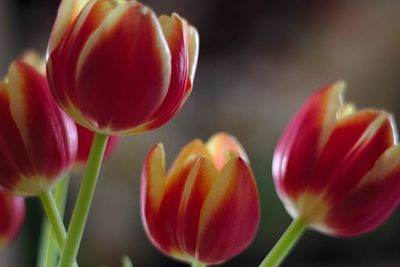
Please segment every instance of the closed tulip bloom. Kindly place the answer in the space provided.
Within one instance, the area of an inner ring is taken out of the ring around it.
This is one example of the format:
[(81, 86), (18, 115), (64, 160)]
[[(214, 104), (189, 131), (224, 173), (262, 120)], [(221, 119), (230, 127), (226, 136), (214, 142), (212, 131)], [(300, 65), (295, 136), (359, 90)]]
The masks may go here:
[(199, 40), (197, 31), (178, 15), (156, 17), (152, 10), (136, 1), (101, 0), (84, 1), (74, 0), (62, 0), (48, 47), (48, 60), (47, 64), (48, 78), (53, 95), (61, 106), (74, 120), (99, 133), (108, 134), (129, 134), (158, 128), (172, 118), (185, 102), (191, 91), (198, 58)]
[[(75, 126), (77, 127), (78, 139), (78, 150), (75, 162), (75, 166), (76, 168), (80, 168), (85, 166), (88, 160), (90, 150), (93, 140), (94, 136), (93, 132), (78, 124)], [(115, 136), (111, 136), (108, 140), (107, 147), (106, 145), (104, 156), (106, 158), (111, 155), (112, 152), (114, 151), (121, 139), (121, 137)]]
[(77, 147), (77, 137), (75, 124), (58, 106), (53, 99), (49, 90), (46, 78), (33, 67), (21, 61), (15, 61), (10, 67), (7, 82), (0, 82), (0, 187), (15, 194), (26, 195), (37, 195), (52, 188), (54, 184), (68, 172), (75, 159)]
[(317, 92), (306, 101), (291, 121), (281, 137), (275, 151), (273, 162), (273, 176), (278, 193), (292, 217), (304, 219), (309, 226), (321, 232), (336, 236), (354, 236), (368, 232), (376, 228), (384, 222), (398, 204), (400, 199), (400, 149), (397, 138), (397, 130), (392, 115), (383, 110), (371, 109), (356, 110), (354, 105), (343, 102), (344, 82), (337, 82)]
[(216, 264), (225, 262), (245, 249), (255, 236), (259, 224), (260, 216), (259, 199), (255, 181), (252, 172), (248, 165), (248, 159), (240, 144), (231, 135), (220, 133), (210, 138), (206, 145), (200, 140), (195, 140), (184, 147), (167, 173), (165, 171), (164, 150), (162, 144), (155, 145), (146, 158), (142, 176), (141, 197), (141, 205), (142, 219), (147, 234), (152, 243), (164, 253), (176, 259), (187, 262), (200, 262), (204, 264)]
[(0, 193), (0, 249), (6, 246), (11, 243), (20, 231), (24, 220), (25, 214), (25, 202), (24, 198), (20, 197), (13, 196)]

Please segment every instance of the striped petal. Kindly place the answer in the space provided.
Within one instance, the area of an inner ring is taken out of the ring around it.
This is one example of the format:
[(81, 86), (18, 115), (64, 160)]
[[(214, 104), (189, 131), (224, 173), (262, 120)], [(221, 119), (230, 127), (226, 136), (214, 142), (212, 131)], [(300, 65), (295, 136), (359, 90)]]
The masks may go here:
[(242, 158), (249, 165), (249, 159), (243, 148), (236, 138), (229, 134), (221, 132), (215, 134), (207, 140), (206, 147), (210, 154), (217, 169), (221, 170), (224, 165), (232, 158), (237, 156)]
[(69, 27), (74, 21), (80, 12), (83, 8), (90, 0), (62, 0), (58, 10), (58, 12), (55, 23), (53, 27), (52, 32), (50, 39), (49, 46), (49, 52), (51, 53), (57, 47), (66, 31), (67, 31)]
[(229, 259), (244, 250), (250, 243), (254, 237), (258, 228), (260, 216), (260, 211), (257, 187), (251, 171), (246, 163), (240, 158), (232, 158), (222, 169), (211, 188), (205, 200), (200, 214), (196, 258), (203, 263), (213, 264), (220, 263)]
[(393, 118), (388, 114), (384, 112), (376, 110), (362, 110), (340, 119), (334, 129), (321, 154), (316, 167), (315, 174), (310, 181), (308, 189), (311, 192), (323, 192), (325, 196), (332, 204), (339, 201), (351, 191), (360, 181), (367, 172), (372, 169), (376, 161), (384, 152), (387, 149), (394, 144), (396, 137), (394, 134), (394, 125)]
[(171, 78), (167, 94), (162, 104), (151, 117), (151, 123), (147, 127), (150, 129), (158, 128), (173, 117), (182, 105), (182, 102), (185, 95), (185, 91), (188, 78), (188, 50), (186, 37), (187, 27), (187, 23), (175, 13), (171, 17), (165, 16), (161, 16), (159, 19), (160, 24), (168, 44), (171, 55)]
[[(64, 175), (70, 168), (75, 158), (77, 146), (75, 123), (65, 115), (56, 104), (51, 96), (45, 77), (40, 74), (32, 67), (22, 62), (17, 61), (12, 64), (9, 71), (9, 105), (12, 119), (15, 123), (18, 133), (10, 139), (21, 143), (16, 146), (24, 146), (25, 153), (29, 161), (26, 168), (32, 168), (26, 174), (18, 176), (18, 183), (11, 186), (17, 191), (22, 194), (36, 194), (49, 189), (56, 179)], [(18, 165), (20, 174), (25, 168)], [(20, 136), (21, 140), (14, 140)], [(10, 158), (10, 160), (16, 160), (16, 158)], [(12, 176), (6, 179), (13, 179)], [(10, 126), (11, 129), (16, 129)]]
[(375, 229), (383, 223), (389, 216), (400, 202), (400, 146), (396, 145), (388, 149), (376, 162), (374, 166), (363, 178), (356, 188), (344, 199), (331, 209), (325, 220), (325, 224), (329, 229), (329, 233), (338, 236), (353, 236), (365, 233)]
[(152, 11), (136, 2), (123, 2), (118, 5), (108, 16), (94, 33), (90, 36), (82, 50), (79, 59), (76, 72), (78, 90), (77, 95), (79, 105), (86, 119), (100, 131), (119, 133), (125, 133), (144, 123), (156, 110), (165, 98), (170, 81), (171, 73), (171, 56), (157, 19)]
[(189, 78), (187, 84), (185, 93), (185, 97), (183, 101), (183, 103), (186, 101), (190, 94), (192, 90), (195, 74), (196, 72), (199, 53), (199, 35), (197, 30), (193, 26), (189, 25), (187, 31), (188, 54), (189, 56)]
[(338, 112), (342, 107), (342, 96), (344, 89), (344, 82), (338, 82), (319, 91), (309, 98), (301, 108), (295, 115), (285, 130), (278, 143), (274, 153), (273, 164), (273, 172), (274, 180), (278, 193), (282, 199), (296, 199), (306, 188), (310, 178), (314, 171), (314, 167), (321, 151), (327, 141), (330, 134), (336, 122)]
[(79, 57), (84, 46), (88, 39), (97, 29), (108, 16), (119, 4), (113, 0), (98, 0), (89, 2), (82, 11), (79, 16), (65, 33), (59, 45), (52, 50), (48, 51), (47, 68), (47, 78), (54, 97), (68, 114), (82, 125), (91, 126), (84, 117), (80, 108), (77, 95), (76, 72)]

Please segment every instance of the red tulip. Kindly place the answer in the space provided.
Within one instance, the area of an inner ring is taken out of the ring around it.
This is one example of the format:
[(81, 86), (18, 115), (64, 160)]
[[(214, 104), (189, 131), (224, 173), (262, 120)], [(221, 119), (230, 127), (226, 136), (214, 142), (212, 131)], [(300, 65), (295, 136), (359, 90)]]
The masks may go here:
[[(93, 132), (78, 124), (76, 124), (78, 136), (78, 150), (76, 158), (75, 165), (78, 168), (86, 165), (94, 136)], [(111, 136), (108, 140), (104, 155), (105, 158), (109, 156), (114, 150), (118, 144), (120, 142), (121, 138), (116, 136)]]
[(213, 136), (206, 144), (199, 140), (195, 140), (184, 147), (168, 172), (165, 174), (165, 167), (164, 150), (162, 144), (155, 145), (147, 156), (143, 171), (141, 193), (141, 205), (142, 219), (147, 234), (152, 243), (164, 253), (179, 260), (190, 262), (197, 261), (206, 264), (215, 264), (224, 262), (241, 252), (249, 245), (256, 233), (260, 218), (259, 198), (254, 177), (248, 165), (248, 159), (240, 144), (232, 137), (226, 134), (221, 133)]
[(48, 190), (62, 177), (69, 171), (75, 159), (77, 146), (76, 128), (73, 121), (60, 109), (52, 97), (45, 77), (34, 68), (23, 62), (15, 61), (9, 69), (8, 82), (0, 82), (0, 187), (17, 194), (26, 195), (35, 195)]
[(190, 94), (197, 62), (199, 37), (196, 30), (176, 14), (157, 18), (151, 9), (135, 1), (101, 0), (86, 1), (72, 0), (64, 0), (61, 4), (49, 44), (47, 68), (49, 82), (53, 95), (66, 112), (79, 123), (97, 132), (108, 134), (127, 134), (149, 130), (160, 127), (175, 115)]
[(24, 220), (25, 214), (25, 202), (24, 198), (9, 195), (1, 194), (0, 192), (0, 248), (7, 246), (11, 241), (13, 241), (16, 236), (20, 231)]
[(362, 109), (357, 111), (352, 104), (343, 103), (344, 83), (338, 82), (319, 91), (309, 98), (294, 117), (283, 134), (276, 148), (273, 163), (273, 176), (278, 193), (292, 217), (302, 217), (313, 228), (325, 233), (337, 236), (353, 236), (368, 232), (376, 228), (385, 221), (400, 201), (400, 147), (397, 140), (397, 131), (392, 115), (382, 110), (372, 109)]

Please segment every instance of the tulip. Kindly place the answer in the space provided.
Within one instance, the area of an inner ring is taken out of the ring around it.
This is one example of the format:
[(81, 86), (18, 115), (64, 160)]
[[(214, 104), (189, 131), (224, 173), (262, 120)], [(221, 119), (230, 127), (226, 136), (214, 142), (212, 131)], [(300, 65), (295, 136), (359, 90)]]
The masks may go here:
[(163, 144), (158, 144), (153, 147), (146, 158), (142, 175), (141, 198), (141, 207), (142, 219), (147, 235), (154, 246), (167, 255), (179, 260), (187, 262), (198, 262), (204, 264), (216, 264), (225, 262), (245, 249), (255, 236), (260, 221), (260, 211), (258, 193), (254, 177), (248, 164), (248, 159), (240, 144), (231, 135), (220, 133), (210, 138), (205, 145), (201, 140), (195, 140), (184, 147), (167, 173), (165, 173), (165, 158)]
[[(75, 162), (75, 166), (76, 168), (80, 168), (86, 165), (88, 160), (90, 150), (92, 142), (93, 142), (94, 134), (93, 132), (78, 124), (76, 124), (78, 136), (78, 149), (76, 158)], [(111, 155), (112, 152), (114, 151), (121, 139), (120, 137), (116, 136), (111, 136), (108, 140), (107, 147), (106, 145), (104, 156), (106, 158)]]
[(397, 138), (397, 130), (392, 115), (383, 110), (373, 109), (366, 109), (356, 110), (353, 104), (345, 103), (343, 93), (346, 85), (342, 82), (337, 82), (322, 89), (310, 97), (296, 114), (289, 124), (278, 142), (273, 159), (273, 176), (277, 192), (288, 212), (295, 219), (291, 228), (292, 236), (298, 235), (307, 226), (320, 232), (334, 236), (354, 236), (363, 234), (374, 230), (384, 222), (398, 204), (400, 199), (400, 149)]
[(61, 110), (53, 99), (49, 90), (46, 78), (32, 67), (22, 61), (16, 61), (10, 66), (7, 82), (0, 82), (0, 186), (7, 191), (21, 195), (38, 195), (51, 189), (57, 181), (69, 171), (75, 159), (77, 147), (77, 141), (76, 128), (73, 121)]
[(0, 193), (0, 248), (4, 247), (10, 244), (14, 240), (16, 236), (20, 231), (24, 220), (25, 214), (25, 203), (23, 198), (4, 194)]
[(101, 0), (86, 1), (72, 0), (65, 0), (61, 3), (49, 43), (47, 68), (49, 84), (56, 100), (75, 121), (96, 132), (109, 135), (119, 135), (146, 131), (160, 127), (174, 116), (189, 96), (192, 86), (197, 63), (199, 40), (197, 31), (178, 15), (156, 17), (151, 9), (135, 1)]

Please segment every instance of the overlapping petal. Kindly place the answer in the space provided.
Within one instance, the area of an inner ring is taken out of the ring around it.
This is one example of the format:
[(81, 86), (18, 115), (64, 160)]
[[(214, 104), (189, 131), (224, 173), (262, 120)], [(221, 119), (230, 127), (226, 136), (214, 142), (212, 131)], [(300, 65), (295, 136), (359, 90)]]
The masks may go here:
[[(197, 32), (175, 13), (171, 17), (163, 16), (158, 20), (151, 9), (135, 1), (95, 0), (88, 2), (84, 8), (80, 1), (62, 2), (49, 45), (47, 67), (49, 83), (56, 99), (67, 113), (79, 123), (95, 131), (110, 134), (127, 134), (149, 130), (160, 127), (175, 115), (186, 99), (191, 86), (197, 62), (198, 50), (198, 39)], [(80, 8), (80, 12), (75, 12)]]
[[(232, 157), (228, 158), (221, 169), (217, 168), (213, 154), (201, 140), (194, 140), (183, 149), (166, 175), (163, 145), (156, 145), (149, 153), (143, 169), (141, 195), (142, 218), (148, 235), (153, 244), (164, 253), (180, 260), (189, 262), (195, 260), (209, 264), (214, 264), (224, 262), (242, 251), (247, 247), (253, 238), (258, 227), (260, 215), (258, 196), (255, 180), (249, 167), (245, 161), (232, 151)], [(211, 138), (213, 144), (218, 140), (233, 141), (225, 143), (236, 149), (241, 146), (234, 138), (226, 134), (221, 133)], [(229, 152), (228, 146), (224, 147), (224, 141), (220, 143), (224, 152)]]
[(307, 220), (310, 226), (322, 232), (340, 236), (351, 236), (365, 233), (374, 229), (384, 222), (400, 201), (399, 189), (400, 185), (400, 160), (396, 158), (399, 153), (397, 131), (392, 115), (383, 110), (367, 109), (356, 111), (353, 105), (343, 103), (341, 84), (337, 84), (321, 90), (308, 99), (292, 120), (279, 141), (275, 152), (273, 166), (273, 173), (277, 190), (289, 213), (294, 217), (301, 217)]
[(2, 130), (0, 134), (0, 144), (1, 148), (0, 157), (0, 185), (5, 188), (16, 193), (27, 195), (37, 194), (48, 189), (71, 168), (76, 156), (77, 143), (76, 128), (74, 123), (57, 105), (54, 101), (49, 90), (45, 77), (34, 68), (25, 63), (17, 61), (10, 66), (7, 84), (2, 84), (0, 92), (0, 123)]

